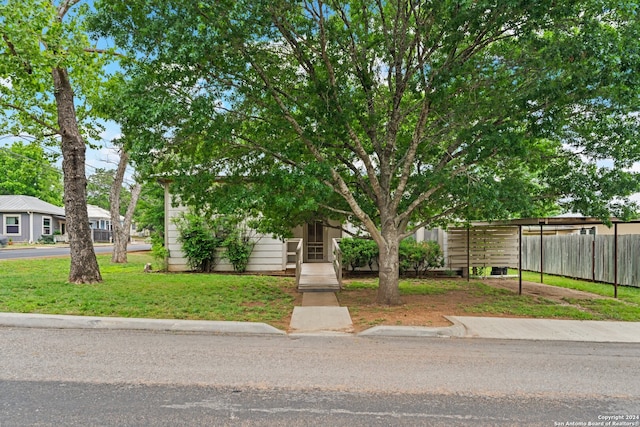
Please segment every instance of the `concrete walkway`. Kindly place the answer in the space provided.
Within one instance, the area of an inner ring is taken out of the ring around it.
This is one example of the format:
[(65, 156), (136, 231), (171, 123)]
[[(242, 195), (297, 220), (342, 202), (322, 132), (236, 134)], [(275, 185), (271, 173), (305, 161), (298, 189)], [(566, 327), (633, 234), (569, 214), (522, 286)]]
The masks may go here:
[(340, 285), (336, 276), (332, 263), (303, 263), (301, 267), (300, 278), (298, 285), (298, 290), (302, 292), (331, 292), (340, 290)]
[(295, 334), (316, 334), (320, 333), (325, 334), (341, 334), (353, 332), (353, 324), (349, 313), (348, 308), (339, 306), (335, 292), (303, 292), (302, 306), (294, 307), (290, 325), (290, 333)]

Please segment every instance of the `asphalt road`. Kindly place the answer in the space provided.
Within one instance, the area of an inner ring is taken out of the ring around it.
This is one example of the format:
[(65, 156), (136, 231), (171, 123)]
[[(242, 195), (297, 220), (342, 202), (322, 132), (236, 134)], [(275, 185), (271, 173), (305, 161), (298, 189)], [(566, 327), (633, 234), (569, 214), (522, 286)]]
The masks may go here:
[[(5, 259), (34, 258), (61, 256), (67, 256), (70, 254), (70, 250), (68, 246), (62, 247), (51, 246), (51, 247), (39, 247), (20, 249), (0, 249), (0, 260)], [(141, 251), (151, 250), (151, 245), (147, 244), (130, 244), (128, 247), (128, 252)], [(94, 247), (94, 249), (97, 254), (102, 253), (111, 253), (113, 249), (113, 245), (99, 245)]]
[(223, 336), (211, 335), (89, 330), (55, 330), (0, 328), (0, 425), (244, 425), (337, 425), (363, 426), (430, 425), (572, 425), (612, 421), (613, 415), (631, 426), (640, 426), (640, 382), (638, 376), (640, 345), (563, 342), (425, 338), (390, 339), (353, 337)]

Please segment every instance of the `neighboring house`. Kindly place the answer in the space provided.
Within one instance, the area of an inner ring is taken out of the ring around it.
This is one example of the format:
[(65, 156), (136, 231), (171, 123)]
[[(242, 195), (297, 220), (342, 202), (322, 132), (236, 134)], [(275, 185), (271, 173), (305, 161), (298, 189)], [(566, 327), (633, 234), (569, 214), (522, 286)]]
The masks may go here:
[(18, 195), (0, 195), (0, 217), (2, 228), (0, 234), (15, 242), (27, 242), (32, 243), (37, 241), (43, 236), (52, 236), (56, 233), (65, 234), (66, 230), (65, 213), (64, 208), (56, 206), (32, 196)]
[[(92, 205), (87, 205), (88, 215), (94, 243), (95, 242), (112, 242), (112, 234), (113, 230), (110, 213), (109, 211), (98, 206)], [(135, 235), (135, 228), (132, 223), (129, 235), (131, 236)], [(124, 223), (124, 215), (119, 217), (121, 223)]]
[(93, 205), (87, 205), (87, 208), (90, 226), (92, 233), (92, 240), (95, 242), (112, 242), (112, 229), (110, 212), (100, 207)]
[[(615, 231), (613, 226), (609, 227), (596, 218), (590, 217), (586, 217), (581, 214), (571, 213), (568, 213), (557, 216), (544, 219), (549, 223), (544, 225), (542, 230), (544, 235), (570, 235), (574, 234), (591, 235), (613, 235)], [(619, 235), (636, 235), (640, 234), (640, 223), (636, 222), (631, 222), (627, 223), (618, 223), (617, 231)], [(534, 225), (523, 226), (523, 235), (540, 235), (540, 227)], [(611, 222), (618, 220), (614, 217), (610, 217)]]

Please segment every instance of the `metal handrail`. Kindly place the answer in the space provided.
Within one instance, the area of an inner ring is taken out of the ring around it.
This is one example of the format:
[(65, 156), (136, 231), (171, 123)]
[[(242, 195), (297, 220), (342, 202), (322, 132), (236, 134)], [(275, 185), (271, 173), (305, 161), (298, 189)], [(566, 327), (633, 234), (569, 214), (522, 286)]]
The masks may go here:
[(338, 282), (340, 289), (342, 289), (342, 252), (339, 245), (340, 238), (332, 238), (332, 250), (334, 255), (333, 266)]
[(297, 246), (296, 247), (296, 267), (295, 271), (296, 277), (296, 286), (299, 286), (303, 261), (303, 239), (300, 239)]

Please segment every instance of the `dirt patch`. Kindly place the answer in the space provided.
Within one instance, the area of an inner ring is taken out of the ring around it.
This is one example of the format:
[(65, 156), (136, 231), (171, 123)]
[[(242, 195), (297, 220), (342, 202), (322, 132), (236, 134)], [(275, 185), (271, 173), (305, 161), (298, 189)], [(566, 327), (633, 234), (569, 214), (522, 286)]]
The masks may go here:
[[(581, 299), (607, 299), (608, 297), (577, 290), (570, 289), (536, 283), (523, 281), (522, 294), (536, 297), (540, 297), (561, 302), (564, 298)], [(507, 289), (517, 293), (519, 289), (519, 284), (517, 280), (497, 279), (483, 279), (482, 283), (498, 288)]]
[[(402, 295), (403, 304), (399, 306), (382, 306), (375, 304), (377, 289), (369, 289), (346, 290), (338, 293), (339, 305), (348, 307), (353, 321), (355, 332), (360, 331), (377, 325), (400, 326), (448, 326), (452, 324), (443, 316), (458, 315), (489, 316), (493, 317), (514, 316), (491, 312), (478, 311), (478, 307), (485, 303), (491, 303), (492, 296), (478, 291), (476, 286), (460, 279), (456, 289), (449, 290), (445, 292), (426, 295)], [(605, 297), (585, 292), (528, 282), (523, 282), (523, 290), (522, 294), (537, 299), (551, 300), (560, 304), (568, 304), (563, 298), (582, 299), (597, 299)], [(518, 295), (518, 280), (500, 279), (489, 279), (485, 280), (473, 280), (498, 289), (502, 289)]]

